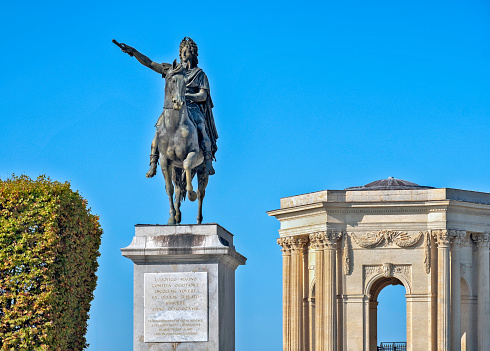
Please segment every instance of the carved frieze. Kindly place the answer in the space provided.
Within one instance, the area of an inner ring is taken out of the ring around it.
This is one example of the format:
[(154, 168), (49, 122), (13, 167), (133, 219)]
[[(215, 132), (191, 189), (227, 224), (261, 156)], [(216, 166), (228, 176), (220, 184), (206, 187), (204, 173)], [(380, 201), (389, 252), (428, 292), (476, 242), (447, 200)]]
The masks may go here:
[(422, 238), (423, 234), (422, 232), (417, 233), (412, 235), (406, 232), (400, 231), (382, 230), (382, 231), (366, 233), (367, 234), (360, 234), (352, 233), (350, 234), (358, 246), (365, 248), (374, 248), (380, 246), (387, 246), (393, 243), (397, 246), (402, 247), (409, 247), (414, 245)]

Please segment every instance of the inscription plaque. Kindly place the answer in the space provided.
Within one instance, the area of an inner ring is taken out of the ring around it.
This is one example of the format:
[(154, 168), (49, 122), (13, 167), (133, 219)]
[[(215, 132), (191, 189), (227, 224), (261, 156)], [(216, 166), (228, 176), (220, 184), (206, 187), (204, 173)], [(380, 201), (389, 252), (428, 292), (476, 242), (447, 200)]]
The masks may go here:
[(183, 272), (179, 273), (144, 273), (144, 342), (185, 342), (208, 341), (208, 287), (207, 272)]

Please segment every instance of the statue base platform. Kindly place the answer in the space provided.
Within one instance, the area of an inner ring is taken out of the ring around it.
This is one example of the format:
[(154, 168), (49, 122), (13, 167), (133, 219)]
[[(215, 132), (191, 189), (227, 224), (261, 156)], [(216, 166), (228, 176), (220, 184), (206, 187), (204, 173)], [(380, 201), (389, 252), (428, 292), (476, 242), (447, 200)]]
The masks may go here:
[(205, 224), (201, 225), (136, 225), (134, 238), (128, 247), (121, 249), (122, 255), (134, 261), (134, 351), (235, 351), (235, 271), (238, 266), (245, 264), (246, 258), (237, 252), (233, 244), (233, 235), (217, 224)]

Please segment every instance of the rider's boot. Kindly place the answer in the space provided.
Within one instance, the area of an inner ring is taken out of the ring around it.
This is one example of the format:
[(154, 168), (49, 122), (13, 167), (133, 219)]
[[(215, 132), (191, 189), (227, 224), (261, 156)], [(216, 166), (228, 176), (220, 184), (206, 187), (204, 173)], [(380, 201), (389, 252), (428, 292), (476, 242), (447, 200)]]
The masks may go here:
[(146, 177), (149, 178), (153, 177), (156, 173), (157, 166), (158, 160), (158, 154), (151, 154), (150, 157), (150, 168), (148, 172), (146, 173)]
[(212, 164), (212, 153), (210, 152), (206, 152), (205, 154), (205, 158), (204, 160), (206, 169), (208, 174), (210, 175), (214, 175), (215, 173), (215, 171)]

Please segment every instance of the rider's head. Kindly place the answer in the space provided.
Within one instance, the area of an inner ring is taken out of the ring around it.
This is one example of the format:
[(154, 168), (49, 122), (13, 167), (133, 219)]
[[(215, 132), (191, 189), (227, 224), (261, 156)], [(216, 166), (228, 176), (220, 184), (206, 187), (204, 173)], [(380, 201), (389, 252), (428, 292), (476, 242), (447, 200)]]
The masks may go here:
[(198, 62), (198, 57), (197, 59), (198, 53), (198, 49), (196, 44), (192, 39), (188, 37), (184, 37), (180, 44), (179, 55), (181, 62), (183, 62), (183, 56), (184, 49), (188, 49), (186, 51), (192, 55), (192, 62), (193, 66), (197, 66)]

